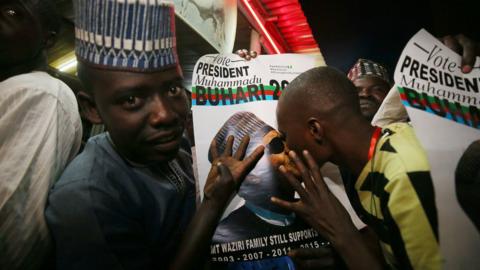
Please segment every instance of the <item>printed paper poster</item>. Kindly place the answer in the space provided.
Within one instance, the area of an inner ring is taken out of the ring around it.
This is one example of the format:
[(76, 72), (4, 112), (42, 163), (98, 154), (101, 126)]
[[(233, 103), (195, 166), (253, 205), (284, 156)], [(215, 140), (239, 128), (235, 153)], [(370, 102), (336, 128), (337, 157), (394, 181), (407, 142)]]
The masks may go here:
[(282, 164), (288, 167), (293, 167), (286, 154), (287, 149), (276, 128), (276, 104), (284, 88), (300, 73), (323, 63), (320, 57), (301, 55), (273, 55), (261, 56), (251, 61), (246, 61), (235, 54), (229, 55), (205, 55), (196, 64), (192, 81), (192, 95), (194, 127), (199, 178), (202, 190), (211, 164), (211, 157), (209, 153), (210, 144), (214, 139), (218, 151), (222, 152), (225, 148), (226, 140), (229, 135), (235, 135), (234, 152), (238, 147), (241, 138), (248, 134), (251, 139), (247, 151), (247, 155), (261, 144), (265, 146), (265, 154), (244, 181), (239, 190), (238, 195), (229, 206), (215, 233), (211, 247), (211, 260), (215, 268), (222, 269), (294, 269), (293, 263), (287, 255), (289, 250), (301, 247), (318, 247), (330, 245), (318, 233), (290, 213), (276, 207), (270, 201), (270, 196), (277, 196), (292, 201), (294, 194), (293, 190), (274, 168)]
[(395, 81), (403, 103), (407, 111), (418, 138), (426, 149), (431, 167), (431, 172), (434, 184), (438, 217), (439, 240), (445, 261), (445, 269), (476, 269), (480, 263), (480, 257), (477, 253), (480, 249), (480, 227), (478, 223), (480, 212), (480, 202), (474, 199), (480, 191), (476, 192), (467, 187), (472, 180), (455, 174), (460, 159), (469, 145), (473, 142), (480, 139), (480, 66), (480, 62), (478, 56), (472, 73), (466, 74), (461, 73), (461, 57), (445, 46), (437, 39), (422, 29), (409, 41), (400, 58), (395, 71)]

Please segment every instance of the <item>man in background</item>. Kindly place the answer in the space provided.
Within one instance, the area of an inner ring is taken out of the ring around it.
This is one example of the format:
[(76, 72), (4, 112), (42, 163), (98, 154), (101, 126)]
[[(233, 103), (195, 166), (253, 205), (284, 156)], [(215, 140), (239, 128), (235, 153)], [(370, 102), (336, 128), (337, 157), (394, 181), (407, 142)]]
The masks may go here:
[(42, 269), (52, 249), (49, 232), (44, 217), (44, 210), (49, 189), (58, 178), (67, 164), (76, 154), (79, 149), (82, 131), (80, 118), (75, 97), (71, 89), (66, 85), (45, 72), (47, 66), (46, 49), (53, 45), (55, 36), (59, 29), (60, 23), (55, 11), (55, 6), (51, 0), (1, 0), (0, 5), (0, 187), (0, 269)]
[(376, 113), (390, 89), (392, 85), (389, 78), (389, 75), (386, 68), (379, 64), (367, 59), (359, 59), (350, 70), (347, 75), (357, 89), (360, 103), (361, 114), (370, 122)]

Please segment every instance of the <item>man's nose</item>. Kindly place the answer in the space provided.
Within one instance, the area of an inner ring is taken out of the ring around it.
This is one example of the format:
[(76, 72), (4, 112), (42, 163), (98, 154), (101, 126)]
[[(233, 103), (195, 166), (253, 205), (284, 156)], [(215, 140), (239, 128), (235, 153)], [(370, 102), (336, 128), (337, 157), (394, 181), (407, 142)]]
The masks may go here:
[(359, 97), (366, 97), (371, 96), (371, 91), (367, 88), (361, 88), (358, 92)]
[(169, 125), (174, 123), (177, 119), (177, 115), (173, 109), (173, 108), (166, 98), (159, 96), (155, 96), (152, 101), (150, 107), (149, 123), (153, 126), (164, 125)]

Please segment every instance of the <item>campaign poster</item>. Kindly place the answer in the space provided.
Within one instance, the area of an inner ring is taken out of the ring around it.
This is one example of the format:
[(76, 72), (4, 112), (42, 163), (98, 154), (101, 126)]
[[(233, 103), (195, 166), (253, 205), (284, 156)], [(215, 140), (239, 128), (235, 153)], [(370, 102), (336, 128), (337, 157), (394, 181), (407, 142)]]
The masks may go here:
[(455, 53), (426, 31), (422, 29), (409, 41), (402, 54), (397, 65), (394, 77), (402, 102), (406, 109), (417, 136), (425, 148), (429, 159), (434, 186), (438, 216), (439, 241), (445, 262), (445, 269), (478, 269), (480, 262), (480, 226), (479, 222), (480, 209), (478, 175), (478, 167), (480, 160), (472, 160), (471, 156), (479, 151), (465, 153), (472, 143), (480, 139), (480, 67), (480, 61), (477, 57), (472, 73), (466, 74), (461, 73), (461, 56)]
[(211, 263), (215, 269), (295, 269), (292, 261), (287, 255), (289, 250), (302, 247), (313, 248), (330, 245), (317, 232), (290, 213), (276, 207), (270, 201), (270, 196), (277, 196), (292, 201), (294, 194), (293, 190), (274, 168), (280, 165), (292, 166), (286, 154), (287, 149), (276, 128), (276, 104), (283, 90), (297, 75), (311, 68), (324, 64), (321, 56), (301, 55), (266, 55), (247, 61), (234, 54), (227, 55), (207, 55), (200, 58), (194, 69), (192, 81), (192, 105), (199, 185), (202, 191), (212, 161), (209, 152), (210, 144), (215, 141), (218, 152), (223, 152), (228, 135), (232, 135), (236, 138), (232, 149), (236, 151), (242, 137), (248, 134), (251, 138), (247, 151), (247, 156), (259, 145), (265, 145), (265, 153), (256, 166), (247, 176), (234, 199), (227, 209), (214, 234), (210, 250)]

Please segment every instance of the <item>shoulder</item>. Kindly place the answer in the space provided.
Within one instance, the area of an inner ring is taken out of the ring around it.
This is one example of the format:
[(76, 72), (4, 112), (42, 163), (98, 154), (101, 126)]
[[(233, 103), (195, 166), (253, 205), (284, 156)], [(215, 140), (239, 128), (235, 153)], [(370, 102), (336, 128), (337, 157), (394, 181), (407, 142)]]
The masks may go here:
[(67, 116), (73, 118), (77, 125), (80, 124), (80, 119), (77, 102), (74, 93), (66, 84), (44, 72), (30, 72), (32, 73), (21, 74), (0, 82), (0, 88), (2, 91), (2, 102), (4, 105), (15, 104), (18, 106), (24, 105), (31, 109), (48, 107), (48, 109), (56, 108), (60, 115)]
[(15, 91), (28, 90), (33, 91), (38, 94), (43, 94), (52, 96), (62, 100), (75, 100), (75, 96), (72, 90), (64, 83), (45, 72), (32, 72), (30, 73), (21, 74), (10, 78), (2, 82), (1, 81), (2, 88), (14, 89)]
[(107, 179), (114, 173), (120, 173), (125, 171), (126, 165), (111, 146), (108, 141), (106, 133), (102, 133), (94, 137), (90, 138), (86, 145), (84, 150), (66, 167), (59, 180), (55, 185), (52, 191), (54, 193), (73, 188), (79, 185), (102, 185), (108, 183)]
[(418, 171), (429, 171), (430, 167), (426, 153), (423, 147), (417, 138), (413, 129), (408, 123), (395, 123), (389, 125), (382, 129), (383, 135), (377, 150), (382, 155), (382, 162), (385, 167), (383, 168), (386, 173), (391, 174), (399, 174)]

